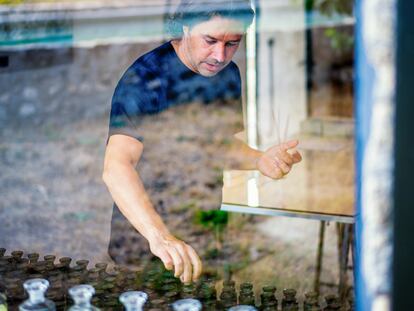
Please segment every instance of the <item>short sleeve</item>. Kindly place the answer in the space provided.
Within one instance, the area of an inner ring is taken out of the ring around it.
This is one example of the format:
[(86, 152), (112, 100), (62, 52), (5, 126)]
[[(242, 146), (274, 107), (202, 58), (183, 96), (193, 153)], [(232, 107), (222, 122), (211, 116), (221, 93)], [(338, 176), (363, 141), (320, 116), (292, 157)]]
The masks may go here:
[(121, 78), (116, 87), (112, 99), (109, 126), (109, 136), (117, 134), (121, 134), (133, 137), (143, 142), (143, 137), (139, 130), (143, 115), (156, 112), (158, 111), (159, 95), (159, 89), (161, 86), (161, 82), (157, 80), (157, 75), (153, 73), (146, 68), (135, 64), (128, 69)]

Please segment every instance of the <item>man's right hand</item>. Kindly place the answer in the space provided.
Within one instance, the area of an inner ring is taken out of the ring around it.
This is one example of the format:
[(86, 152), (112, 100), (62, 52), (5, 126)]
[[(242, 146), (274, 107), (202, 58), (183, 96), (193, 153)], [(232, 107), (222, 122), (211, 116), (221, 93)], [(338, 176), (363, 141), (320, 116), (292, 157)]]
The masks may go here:
[(135, 169), (143, 151), (143, 144), (134, 138), (124, 135), (118, 134), (111, 136), (106, 149), (103, 178), (114, 200), (122, 213), (134, 227), (139, 232), (148, 240), (151, 252), (162, 260), (166, 268), (170, 270), (174, 268), (175, 276), (180, 277), (182, 282), (187, 283), (197, 279), (200, 276), (202, 268), (201, 261), (197, 254), (192, 247), (172, 236), (169, 232), (163, 221), (154, 208), (148, 195), (145, 190), (143, 183), (138, 173)]
[(201, 274), (202, 270), (202, 264), (200, 259), (195, 250), (189, 245), (171, 235), (167, 235), (163, 236), (159, 236), (148, 240), (151, 252), (156, 256), (160, 258), (167, 270), (172, 270), (173, 268), (175, 277), (180, 277), (181, 281), (187, 284), (197, 280)]

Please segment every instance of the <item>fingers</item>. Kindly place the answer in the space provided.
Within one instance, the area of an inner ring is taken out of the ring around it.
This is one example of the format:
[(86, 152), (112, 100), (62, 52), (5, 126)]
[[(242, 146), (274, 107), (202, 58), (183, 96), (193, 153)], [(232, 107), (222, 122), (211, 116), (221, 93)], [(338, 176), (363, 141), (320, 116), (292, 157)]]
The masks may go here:
[(300, 153), (296, 150), (294, 150), (291, 155), (293, 160), (293, 164), (299, 163), (302, 159), (302, 157)]
[(171, 257), (172, 257), (174, 265), (174, 276), (176, 277), (180, 277), (182, 274), (184, 270), (184, 266), (183, 268), (184, 263), (182, 257), (174, 246), (170, 246), (168, 250)]
[(280, 147), (281, 149), (286, 150), (291, 149), (295, 147), (299, 144), (299, 141), (297, 140), (291, 140), (281, 144)]
[(277, 158), (278, 158), (284, 162), (288, 165), (291, 166), (293, 163), (294, 162), (291, 154), (284, 150), (279, 150), (276, 154)]
[(187, 245), (186, 245), (189, 257), (191, 261), (193, 268), (193, 281), (197, 281), (201, 274), (202, 270), (202, 263), (199, 257), (195, 251), (191, 246)]
[(160, 254), (158, 255), (167, 270), (172, 270), (173, 268), (173, 261), (171, 257), (167, 251), (165, 250), (161, 250)]
[(183, 273), (180, 278), (183, 283), (190, 283), (192, 278), (192, 265), (188, 255), (187, 254), (187, 250), (184, 243), (180, 243), (177, 245), (177, 249), (182, 259), (184, 264), (183, 267)]
[(283, 175), (289, 173), (289, 172), (291, 169), (290, 165), (286, 164), (284, 161), (277, 158), (275, 158), (275, 161), (278, 168), (282, 171)]
[(159, 239), (149, 240), (151, 252), (155, 255), (160, 258), (167, 270), (172, 270), (174, 267), (174, 276), (178, 278), (179, 276), (183, 283), (189, 283), (193, 280), (196, 281), (199, 277), (201, 275), (202, 267), (201, 261), (194, 249), (185, 243), (171, 236), (170, 236), (160, 241)]
[(201, 274), (202, 270), (202, 264), (200, 259), (195, 251), (192, 247), (181, 241), (176, 241), (178, 242), (173, 243), (168, 247), (168, 251), (170, 260), (173, 264), (174, 268), (174, 277), (180, 277), (180, 280), (184, 283), (190, 283), (192, 280), (195, 281), (198, 279)]

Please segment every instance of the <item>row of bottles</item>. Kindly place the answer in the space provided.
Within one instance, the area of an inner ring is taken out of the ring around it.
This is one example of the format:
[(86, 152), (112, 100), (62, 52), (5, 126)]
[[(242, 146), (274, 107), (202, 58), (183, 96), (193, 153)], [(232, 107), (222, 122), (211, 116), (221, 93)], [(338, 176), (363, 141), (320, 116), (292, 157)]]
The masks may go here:
[[(56, 310), (56, 306), (54, 302), (46, 297), (45, 294), (49, 286), (49, 282), (44, 279), (31, 279), (24, 282), (24, 288), (30, 297), (19, 306), (19, 311), (52, 311)], [(69, 293), (74, 303), (75, 304), (68, 309), (70, 311), (99, 311), (100, 309), (92, 305), (91, 301), (92, 297), (95, 293), (95, 289), (90, 285), (86, 284), (82, 284), (70, 288)], [(122, 293), (119, 299), (127, 311), (136, 311), (143, 310), (143, 306), (148, 298), (146, 293), (138, 291), (131, 291)]]
[[(24, 282), (24, 287), (29, 295), (29, 299), (23, 302), (19, 307), (19, 311), (55, 311), (56, 309), (55, 303), (44, 296), (49, 285), (48, 281), (44, 279), (32, 279)], [(95, 292), (95, 290), (92, 286), (85, 284), (80, 284), (69, 289), (69, 293), (75, 304), (67, 310), (72, 311), (99, 311), (100, 309), (92, 305), (91, 299)], [(121, 294), (119, 300), (123, 305), (126, 311), (142, 311), (145, 303), (148, 299), (148, 295), (146, 293), (139, 291), (129, 291)], [(198, 300), (190, 298), (185, 299), (181, 299), (171, 304), (171, 308), (175, 311), (200, 311), (202, 308), (202, 304)], [(228, 310), (233, 311), (252, 311), (257, 310), (251, 306), (243, 306), (241, 305), (232, 307)]]
[[(109, 270), (107, 263), (97, 263), (92, 267), (88, 267), (89, 260), (76, 260), (74, 266), (70, 257), (64, 257), (57, 260), (55, 255), (46, 255), (41, 259), (39, 254), (34, 253), (24, 256), (23, 251), (13, 251), (10, 256), (5, 256), (5, 249), (0, 249), (0, 293), (5, 292), (10, 306), (18, 306), (26, 297), (23, 288), (23, 281), (30, 279), (46, 279), (49, 283), (49, 288), (45, 297), (54, 302), (57, 310), (67, 310), (73, 303), (69, 289), (81, 284), (87, 284), (94, 288), (94, 295), (92, 299), (92, 304), (99, 308), (106, 310), (119, 310), (121, 306), (119, 299), (121, 293), (140, 291), (145, 292), (148, 297), (147, 309), (152, 311), (163, 310), (177, 301), (184, 299), (196, 299), (202, 303), (204, 310), (227, 310), (238, 305), (250, 306), (262, 310), (281, 310), (286, 311), (302, 309), (306, 311), (327, 310), (353, 310), (353, 305), (351, 301), (346, 309), (336, 296), (329, 295), (325, 297), (325, 302), (320, 304), (318, 294), (310, 292), (305, 294), (304, 302), (299, 305), (295, 289), (283, 289), (283, 295), (279, 301), (276, 294), (276, 286), (263, 286), (257, 305), (252, 283), (241, 283), (237, 292), (235, 281), (231, 280), (224, 281), (221, 293), (218, 295), (216, 289), (216, 280), (204, 277), (196, 284), (183, 285), (179, 279), (175, 278), (172, 272), (165, 269), (161, 261), (156, 258), (150, 261), (142, 268), (134, 271), (124, 266), (116, 266)], [(0, 297), (0, 311), (1, 307), (1, 295)]]

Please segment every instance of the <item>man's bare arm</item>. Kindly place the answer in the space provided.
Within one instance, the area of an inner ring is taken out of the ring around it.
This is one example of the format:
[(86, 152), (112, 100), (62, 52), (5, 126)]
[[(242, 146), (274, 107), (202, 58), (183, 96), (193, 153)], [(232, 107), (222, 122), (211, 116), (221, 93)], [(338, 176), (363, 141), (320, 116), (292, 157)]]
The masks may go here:
[(299, 152), (295, 149), (299, 142), (296, 140), (291, 140), (271, 147), (263, 152), (250, 147), (236, 134), (232, 141), (230, 154), (237, 164), (226, 168), (229, 169), (258, 170), (263, 174), (274, 179), (278, 179), (289, 173), (293, 165), (300, 162), (302, 158)]
[(172, 236), (165, 224), (154, 208), (148, 195), (145, 190), (141, 179), (135, 167), (138, 163), (143, 151), (143, 144), (134, 138), (124, 135), (112, 135), (108, 142), (105, 154), (103, 179), (115, 202), (121, 211), (134, 227), (138, 231), (148, 240), (150, 246), (151, 252), (162, 260), (167, 269), (174, 268), (176, 277), (181, 276), (182, 281), (187, 283), (198, 278), (201, 273), (201, 262), (198, 256), (192, 247)]

